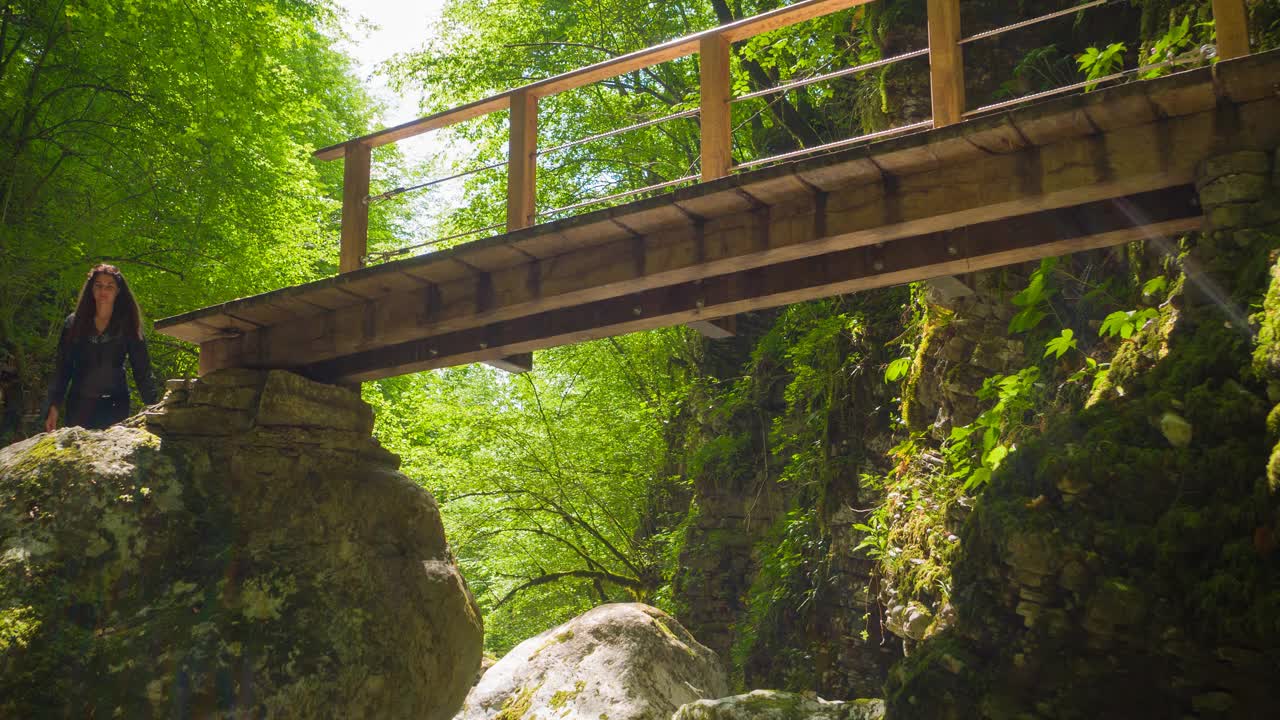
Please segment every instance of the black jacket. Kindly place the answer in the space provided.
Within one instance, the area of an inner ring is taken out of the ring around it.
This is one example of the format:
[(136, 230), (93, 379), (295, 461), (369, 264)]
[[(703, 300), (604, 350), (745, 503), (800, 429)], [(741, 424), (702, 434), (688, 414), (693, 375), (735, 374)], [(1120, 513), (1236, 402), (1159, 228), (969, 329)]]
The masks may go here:
[(103, 334), (73, 339), (70, 332), (75, 318), (73, 313), (65, 320), (58, 347), (56, 369), (49, 385), (44, 414), (51, 405), (61, 403), (69, 392), (85, 398), (111, 397), (117, 399), (128, 399), (128, 389), (125, 371), (126, 355), (131, 363), (135, 383), (144, 403), (153, 405), (158, 398), (151, 374), (150, 362), (145, 340), (123, 332), (116, 322), (112, 322)]

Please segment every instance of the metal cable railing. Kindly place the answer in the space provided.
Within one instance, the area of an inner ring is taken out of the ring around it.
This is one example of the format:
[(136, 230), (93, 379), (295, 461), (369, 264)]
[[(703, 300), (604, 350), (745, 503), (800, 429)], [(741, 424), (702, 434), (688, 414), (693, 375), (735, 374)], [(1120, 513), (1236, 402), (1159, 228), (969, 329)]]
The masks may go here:
[(539, 215), (550, 216), (577, 209), (632, 196), (646, 192), (663, 189), (699, 178), (699, 175), (690, 175), (673, 180), (655, 184), (640, 188), (591, 199), (586, 201), (545, 211), (539, 211)]
[(400, 187), (375, 195), (368, 196), (365, 200), (368, 205), (406, 193), (434, 186), (442, 183), (476, 174), (484, 171), (506, 166), (507, 160), (498, 162), (471, 169), (445, 177), (431, 180), (418, 184), (406, 187)]
[[(1206, 47), (1160, 62), (980, 107), (962, 113), (961, 117), (970, 118), (1049, 97), (1099, 85), (1147, 72), (1212, 57), (1213, 47)], [(731, 170), (741, 170), (835, 150), (899, 135), (932, 128), (935, 122), (931, 118), (910, 124), (740, 163), (732, 166)], [(802, 87), (884, 67), (896, 63), (930, 55), (930, 49), (922, 48), (886, 58), (781, 84), (727, 99), (731, 104), (782, 93)], [(1120, 2), (1125, 0), (1093, 0), (1068, 8), (960, 38), (958, 44), (965, 45), (1087, 10)], [(701, 109), (693, 108), (538, 150), (536, 155), (543, 156), (672, 120), (698, 116)], [(579, 209), (668, 188), (699, 179), (699, 175), (693, 174), (676, 179), (591, 199), (536, 213), (542, 217), (551, 217)], [(506, 160), (408, 187), (401, 187), (367, 198), (366, 202), (371, 203), (506, 165)], [(502, 223), (390, 251), (369, 253), (367, 258), (385, 260), (420, 249), (503, 227)]]
[(934, 120), (930, 119), (898, 127), (824, 144), (810, 148), (805, 148), (781, 154), (753, 160), (736, 165), (734, 169), (742, 169), (756, 166), (767, 163), (779, 162), (821, 152), (842, 148), (862, 142), (868, 142), (914, 131), (932, 128)]
[(1146, 65), (1096, 78), (1020, 97), (1010, 100), (984, 106), (965, 112), (963, 116), (968, 118), (1045, 98), (1115, 81), (1129, 76), (1206, 59), (1213, 57), (1216, 51), (1212, 46), (1203, 46), (1197, 49), (1159, 63)]
[(700, 114), (700, 109), (695, 108), (671, 114), (591, 136), (568, 142), (538, 151), (538, 155), (544, 155), (636, 130), (655, 125), (671, 120), (694, 116)]
[(778, 93), (792, 89), (877, 68), (898, 62), (930, 54), (928, 48), (913, 51), (856, 66), (795, 81), (731, 98), (730, 102), (737, 102)]
[(1111, 4), (1122, 0), (1092, 0), (1094, 1), (1085, 3), (1069, 8), (979, 33), (959, 40), (959, 44), (961, 45), (996, 36), (1012, 31), (1020, 29), (1092, 8)]
[(366, 262), (373, 260), (385, 261), (395, 257), (408, 254), (414, 250), (437, 245), (453, 240), (505, 227), (506, 223), (495, 224), (412, 245), (387, 251), (378, 251), (369, 253), (363, 258)]

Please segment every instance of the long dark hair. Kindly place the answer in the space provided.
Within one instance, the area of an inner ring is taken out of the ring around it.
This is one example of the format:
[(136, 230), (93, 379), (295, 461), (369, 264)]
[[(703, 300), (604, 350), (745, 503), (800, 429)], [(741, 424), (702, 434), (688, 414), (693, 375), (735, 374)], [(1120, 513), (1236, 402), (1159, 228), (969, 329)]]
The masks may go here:
[(91, 269), (81, 290), (71, 329), (71, 338), (83, 338), (97, 333), (94, 324), (97, 308), (92, 289), (95, 278), (103, 274), (111, 276), (117, 284), (118, 292), (113, 305), (110, 327), (124, 334), (142, 338), (141, 311), (122, 273), (117, 267), (107, 264), (99, 264)]

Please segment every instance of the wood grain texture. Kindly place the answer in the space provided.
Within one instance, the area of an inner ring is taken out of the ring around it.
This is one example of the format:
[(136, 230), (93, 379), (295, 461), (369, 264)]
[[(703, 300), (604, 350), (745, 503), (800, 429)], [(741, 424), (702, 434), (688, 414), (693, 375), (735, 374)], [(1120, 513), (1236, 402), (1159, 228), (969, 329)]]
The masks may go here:
[(538, 103), (535, 95), (523, 90), (513, 95), (511, 102), (508, 171), (507, 231), (511, 232), (530, 226), (534, 223), (536, 188), (537, 120)]
[(1218, 47), (1218, 58), (1223, 59), (1231, 59), (1244, 56), (1249, 53), (1249, 41), (1245, 0), (1213, 0), (1212, 7)]
[[(659, 196), (452, 248), (186, 313), (156, 322), (157, 331), (205, 345), (205, 370), (244, 362), (289, 367), (371, 349), (364, 337), (366, 319), (372, 317), (379, 341), (389, 345), (697, 279), (954, 227), (1188, 182), (1200, 158), (1237, 149), (1267, 149), (1280, 144), (1280, 101), (1274, 91), (1280, 54), (1273, 51), (1153, 80), (1045, 102), (929, 132), (731, 176)], [(1099, 133), (1090, 117), (1105, 121), (1110, 129)]]
[(370, 146), (357, 142), (347, 144), (344, 151), (343, 198), (339, 273), (348, 273), (363, 267), (367, 248), (368, 220), (369, 212), (367, 200), (370, 183), (371, 151)]
[(273, 367), (292, 367), (360, 351), (366, 342), (360, 331), (372, 313), (378, 344), (390, 345), (440, 333), (451, 332), (722, 274), (741, 272), (851, 248), (896, 243), (899, 239), (1191, 183), (1197, 163), (1220, 145), (1217, 113), (1213, 111), (996, 154), (816, 195), (809, 192), (794, 199), (671, 228), (638, 237), (626, 237), (482, 275), (470, 274), (439, 285), (428, 306), (413, 292), (401, 292), (370, 301), (372, 312), (357, 304), (328, 313), (209, 342), (229, 348), (219, 354), (229, 363), (256, 362)]
[(960, 45), (961, 31), (959, 0), (927, 0), (931, 88), (934, 127), (943, 127), (960, 122), (964, 111), (965, 95), (962, 50)]
[(299, 368), (306, 375), (329, 382), (365, 380), (470, 362), (483, 362), (509, 354), (738, 313), (834, 295), (967, 272), (1190, 231), (1201, 224), (1191, 187), (1180, 187), (1121, 199), (1033, 214), (956, 230), (913, 237), (881, 247), (863, 247), (641, 292), (528, 316), (516, 321), (491, 324), (358, 353)]
[(730, 106), (730, 44), (724, 36), (718, 34), (705, 37), (700, 41), (700, 82), (701, 174), (703, 182), (728, 176), (732, 161), (732, 140)]

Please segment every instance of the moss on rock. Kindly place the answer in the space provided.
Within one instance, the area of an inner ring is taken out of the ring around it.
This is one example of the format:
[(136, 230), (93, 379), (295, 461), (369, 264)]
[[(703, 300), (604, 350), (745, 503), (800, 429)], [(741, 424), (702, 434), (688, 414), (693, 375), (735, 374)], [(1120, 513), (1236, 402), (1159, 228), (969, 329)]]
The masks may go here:
[[(435, 503), (429, 494), (396, 472), (394, 463), (367, 434), (367, 412), (349, 392), (278, 373), (239, 371), (184, 383), (147, 415), (150, 430), (117, 426), (105, 431), (61, 429), (0, 451), (0, 717), (32, 717), (50, 713), (78, 717), (450, 717), (460, 704), (479, 663), (482, 633), (477, 610), (449, 554)], [(321, 420), (307, 426), (282, 424), (290, 412), (303, 412), (317, 404), (329, 408)], [(237, 421), (218, 424), (231, 412)]]
[[(1023, 446), (997, 470), (965, 526), (953, 574), (956, 622), (949, 630), (924, 642), (894, 673), (888, 686), (891, 718), (1151, 717), (1268, 716), (1280, 699), (1271, 679), (1280, 657), (1280, 566), (1276, 565), (1277, 492), (1280, 467), (1273, 382), (1280, 371), (1280, 274), (1273, 256), (1280, 243), (1275, 233), (1213, 228), (1191, 254), (1186, 278), (1176, 283), (1159, 317), (1122, 344), (1084, 412), (1054, 418), (1039, 438)], [(1207, 209), (1227, 203), (1280, 204), (1274, 187), (1265, 184), (1270, 154), (1244, 152), (1207, 165), (1219, 174), (1200, 183)], [(1255, 306), (1265, 295), (1254, 338), (1239, 308)]]

